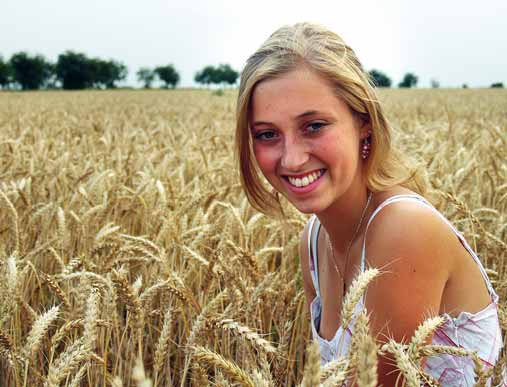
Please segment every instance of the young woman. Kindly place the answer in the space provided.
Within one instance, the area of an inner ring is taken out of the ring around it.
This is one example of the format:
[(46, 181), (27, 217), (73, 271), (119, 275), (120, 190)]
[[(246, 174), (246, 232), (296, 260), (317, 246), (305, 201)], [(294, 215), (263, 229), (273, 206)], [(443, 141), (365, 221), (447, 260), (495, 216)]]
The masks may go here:
[[(319, 341), (323, 363), (347, 352), (353, 326), (340, 328), (340, 310), (343, 297), (352, 281), (366, 266), (387, 269), (369, 285), (367, 294), (359, 303), (355, 313), (365, 306), (371, 315), (372, 333), (380, 340), (390, 336), (398, 341), (410, 339), (418, 325), (428, 317), (439, 314), (445, 317), (445, 324), (439, 328), (431, 340), (434, 344), (453, 345), (476, 351), (486, 367), (494, 365), (503, 344), (497, 311), (498, 298), (478, 258), (455, 228), (422, 197), (424, 186), (394, 151), (391, 144), (391, 129), (368, 78), (354, 52), (334, 33), (318, 25), (300, 23), (280, 28), (249, 58), (242, 73), (237, 106), (236, 142), (243, 188), (253, 206), (266, 213), (279, 210), (277, 194), (281, 194), (301, 212), (313, 215), (302, 233), (300, 250), (304, 287), (310, 310), (313, 337)], [(427, 358), (424, 369), (445, 386), (473, 385), (475, 364), (467, 358), (443, 355)], [(393, 387), (398, 376), (390, 358), (379, 359), (379, 384)], [(259, 171), (275, 190), (265, 189)]]

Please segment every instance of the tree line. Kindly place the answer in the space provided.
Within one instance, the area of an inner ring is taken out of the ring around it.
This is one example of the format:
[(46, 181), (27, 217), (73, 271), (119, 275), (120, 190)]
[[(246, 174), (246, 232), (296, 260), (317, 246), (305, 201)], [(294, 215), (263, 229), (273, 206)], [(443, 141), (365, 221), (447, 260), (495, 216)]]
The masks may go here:
[[(68, 90), (86, 89), (90, 88), (107, 89), (116, 88), (118, 82), (125, 80), (128, 74), (128, 67), (121, 62), (111, 59), (91, 58), (82, 53), (68, 50), (58, 56), (56, 63), (52, 63), (41, 55), (31, 55), (25, 52), (19, 52), (12, 55), (7, 62), (0, 56), (0, 89), (11, 89), (34, 90), (44, 88), (62, 88)], [(146, 88), (151, 88), (155, 81), (161, 82), (163, 88), (175, 88), (180, 80), (180, 75), (172, 63), (152, 68), (142, 67), (136, 73), (137, 79)], [(206, 66), (195, 74), (194, 81), (208, 87), (213, 84), (222, 86), (235, 85), (240, 74), (227, 64), (221, 64), (215, 67), (210, 65)], [(368, 73), (372, 82), (375, 86), (388, 88), (392, 86), (392, 79), (381, 71), (373, 68)], [(417, 86), (418, 78), (414, 73), (409, 72), (405, 74), (397, 86), (401, 88), (411, 88)], [(503, 82), (492, 83), (492, 88), (504, 88)], [(436, 88), (440, 86), (437, 80), (431, 79), (431, 87)], [(464, 83), (463, 88), (468, 87)]]
[[(382, 87), (389, 88), (392, 84), (392, 80), (384, 73), (376, 69), (372, 69), (368, 73), (373, 84), (377, 87)], [(398, 84), (398, 88), (409, 88), (416, 87), (418, 82), (418, 77), (414, 73), (408, 72), (404, 76)], [(440, 88), (440, 83), (435, 79), (431, 79), (430, 84), (432, 88)], [(504, 86), (502, 82), (491, 83), (490, 88), (503, 88)], [(463, 84), (461, 88), (468, 88), (468, 84)]]
[(5, 61), (0, 56), (0, 87), (5, 88), (19, 88), (23, 90), (34, 90), (44, 88), (55, 88), (60, 87), (71, 90), (89, 88), (115, 88), (117, 82), (126, 78), (128, 71), (126, 66), (120, 62), (113, 60), (105, 60), (98, 58), (90, 58), (83, 54), (71, 51), (67, 51), (58, 56), (56, 63), (51, 63), (43, 55), (31, 55), (25, 52), (14, 53), (9, 61)]
[[(58, 56), (56, 63), (52, 63), (41, 55), (31, 55), (25, 52), (14, 53), (7, 62), (0, 55), (0, 89), (16, 89), (29, 90), (63, 88), (67, 90), (90, 89), (88, 88), (107, 89), (116, 88), (118, 82), (125, 80), (128, 74), (128, 67), (120, 62), (112, 59), (106, 60), (99, 58), (91, 58), (82, 53), (68, 50)], [(180, 80), (180, 75), (172, 63), (152, 68), (146, 67), (140, 68), (136, 73), (138, 81), (142, 83), (145, 88), (151, 88), (155, 81), (159, 81), (164, 88), (175, 88)], [(194, 76), (196, 82), (207, 86), (211, 84), (226, 85), (234, 85), (239, 75), (229, 64), (221, 64), (216, 67), (212, 66), (206, 66)]]

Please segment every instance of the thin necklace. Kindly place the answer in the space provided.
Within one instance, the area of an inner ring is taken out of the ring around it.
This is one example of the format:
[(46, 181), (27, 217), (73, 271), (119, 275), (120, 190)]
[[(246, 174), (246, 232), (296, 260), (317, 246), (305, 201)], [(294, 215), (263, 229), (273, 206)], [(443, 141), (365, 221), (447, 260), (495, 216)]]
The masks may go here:
[[(346, 275), (347, 270), (348, 262), (349, 255), (352, 244), (358, 233), (361, 226), (368, 207), (370, 203), (372, 197), (372, 193), (370, 190), (368, 197), (367, 202), (362, 212), (362, 214), (357, 226), (354, 234), (349, 242), (346, 254), (345, 266), (344, 270)], [(342, 298), (345, 294), (346, 286), (344, 277), (339, 270), (336, 263), (335, 252), (330, 240), (329, 233), (327, 233), (327, 240), (332, 252), (333, 262), (335, 269), (341, 278), (343, 283), (343, 291)]]

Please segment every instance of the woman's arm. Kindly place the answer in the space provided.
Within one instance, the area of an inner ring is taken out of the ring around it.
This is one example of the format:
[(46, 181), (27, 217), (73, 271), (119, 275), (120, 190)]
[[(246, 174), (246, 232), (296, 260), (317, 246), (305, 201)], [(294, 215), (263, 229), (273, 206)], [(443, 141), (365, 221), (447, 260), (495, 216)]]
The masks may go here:
[[(380, 269), (383, 273), (371, 282), (365, 295), (365, 304), (370, 316), (371, 333), (381, 345), (391, 338), (399, 342), (410, 340), (417, 327), (427, 318), (439, 314), (442, 295), (453, 266), (452, 251), (456, 246), (456, 237), (446, 224), (429, 209), (417, 203), (409, 202), (398, 202), (385, 207), (375, 218), (371, 224), (366, 237), (366, 253), (367, 265)], [(379, 385), (394, 386), (399, 375), (394, 359), (389, 356), (379, 357), (378, 367)]]

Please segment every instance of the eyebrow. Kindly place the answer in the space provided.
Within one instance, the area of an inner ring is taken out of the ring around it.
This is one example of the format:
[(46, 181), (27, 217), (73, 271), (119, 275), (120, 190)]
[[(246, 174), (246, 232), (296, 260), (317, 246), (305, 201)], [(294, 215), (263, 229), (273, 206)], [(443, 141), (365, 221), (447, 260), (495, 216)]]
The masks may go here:
[[(319, 114), (319, 112), (315, 110), (309, 110), (294, 117), (295, 120), (299, 120), (299, 119), (317, 114)], [(272, 124), (271, 122), (261, 121), (256, 121), (252, 124), (255, 126), (256, 125), (260, 125), (264, 124), (268, 125)]]

